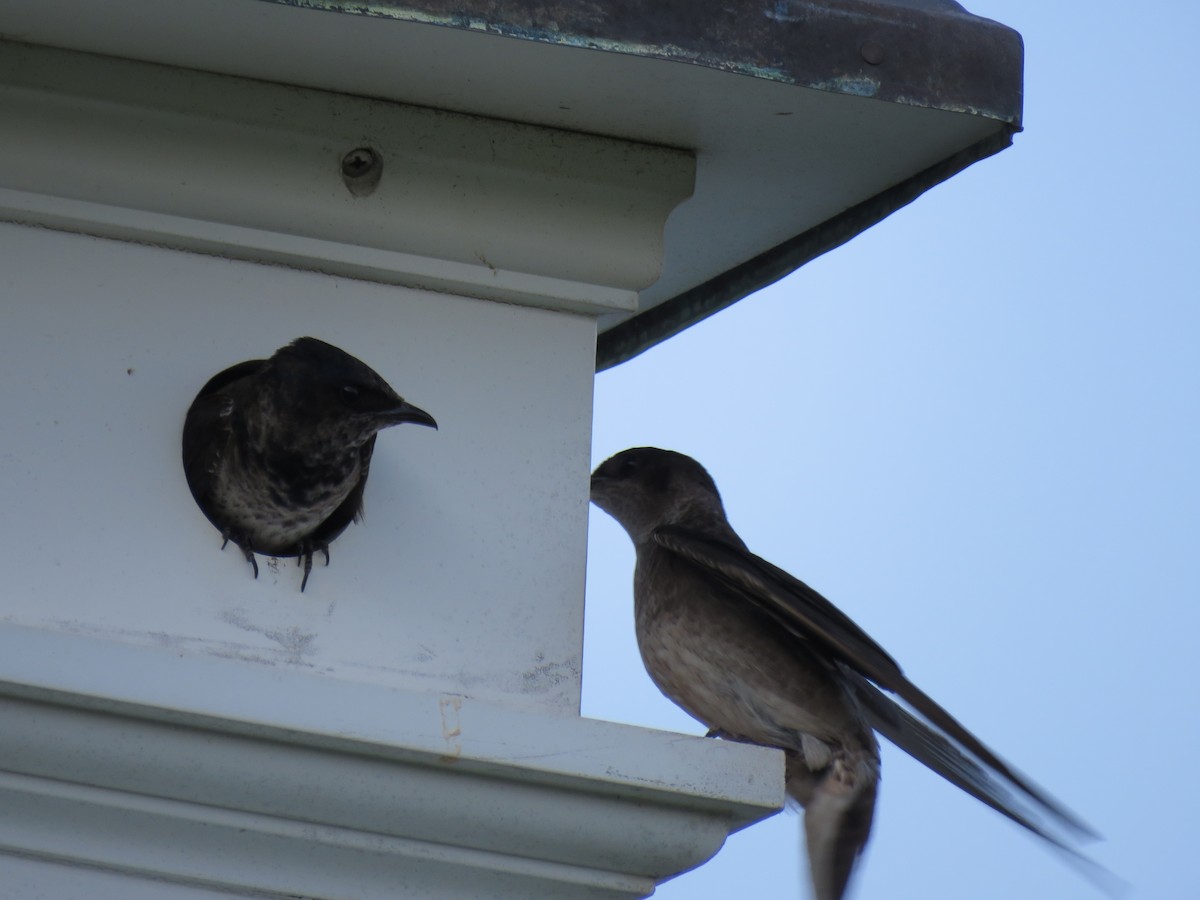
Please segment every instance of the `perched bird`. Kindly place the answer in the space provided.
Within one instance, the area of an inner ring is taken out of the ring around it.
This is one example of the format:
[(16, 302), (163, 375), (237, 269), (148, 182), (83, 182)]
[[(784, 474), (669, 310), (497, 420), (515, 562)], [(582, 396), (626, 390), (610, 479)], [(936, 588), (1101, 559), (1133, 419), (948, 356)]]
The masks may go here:
[[(1095, 836), (1085, 824), (1014, 770), (904, 675), (897, 663), (868, 635), (817, 591), (750, 552), (728, 523), (717, 488), (704, 467), (686, 455), (654, 448), (631, 448), (601, 463), (591, 477), (591, 500), (621, 523), (635, 545), (634, 605), (637, 642), (649, 676), (666, 696), (710, 728), (709, 735), (783, 749), (787, 795), (805, 809), (804, 826), (813, 890), (818, 900), (842, 898), (856, 861), (869, 836), (880, 773), (877, 732), (964, 791), (1090, 866), (1047, 825), (1062, 829), (1076, 839)], [(885, 694), (897, 694), (907, 708)]]
[(433, 416), (405, 401), (373, 369), (336, 347), (311, 337), (301, 337), (266, 359), (245, 361), (218, 373), (203, 387), (188, 410), (183, 428), (182, 455), (186, 478), (196, 502), (227, 543), (231, 541), (241, 549), (258, 577), (255, 553), (279, 557), (295, 556), (305, 566), (301, 590), (306, 586), (315, 552), (323, 552), (328, 566), (330, 542), (361, 515), (364, 489), (378, 431), (405, 422), (437, 428)]

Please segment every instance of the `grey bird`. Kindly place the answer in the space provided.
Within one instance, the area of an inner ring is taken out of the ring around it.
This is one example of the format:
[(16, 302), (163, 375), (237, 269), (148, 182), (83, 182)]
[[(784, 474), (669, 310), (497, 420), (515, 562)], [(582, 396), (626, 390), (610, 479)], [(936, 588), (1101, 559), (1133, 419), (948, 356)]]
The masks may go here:
[(329, 564), (329, 544), (362, 513), (364, 490), (378, 431), (403, 422), (438, 427), (433, 416), (402, 399), (374, 370), (337, 347), (311, 337), (301, 337), (268, 358), (245, 361), (218, 373), (204, 385), (186, 414), (182, 439), (182, 459), (187, 482), (197, 504), (225, 540), (238, 546), (259, 576), (255, 553), (278, 557), (294, 557), (305, 566), (300, 590), (306, 588), (314, 553), (322, 552)]
[(841, 899), (870, 832), (880, 773), (878, 732), (939, 775), (1088, 866), (1094, 866), (1047, 827), (1063, 830), (1075, 840), (1096, 837), (1086, 824), (1013, 769), (905, 676), (896, 662), (858, 626), (813, 588), (750, 552), (728, 522), (716, 485), (705, 469), (689, 456), (655, 448), (632, 448), (607, 459), (591, 476), (591, 500), (623, 526), (635, 545), (634, 603), (637, 644), (650, 677), (665, 695), (710, 729), (709, 735), (783, 749), (787, 795), (805, 809), (804, 828), (813, 891), (817, 900)]

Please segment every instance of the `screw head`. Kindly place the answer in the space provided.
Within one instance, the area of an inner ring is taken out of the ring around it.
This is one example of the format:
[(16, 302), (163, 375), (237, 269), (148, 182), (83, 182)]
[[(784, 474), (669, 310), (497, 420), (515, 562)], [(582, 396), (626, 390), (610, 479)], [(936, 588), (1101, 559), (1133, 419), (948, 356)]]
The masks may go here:
[(381, 179), (383, 167), (383, 157), (373, 148), (365, 146), (352, 149), (343, 156), (341, 162), (341, 173), (342, 179), (348, 190), (356, 197), (364, 197), (374, 192)]

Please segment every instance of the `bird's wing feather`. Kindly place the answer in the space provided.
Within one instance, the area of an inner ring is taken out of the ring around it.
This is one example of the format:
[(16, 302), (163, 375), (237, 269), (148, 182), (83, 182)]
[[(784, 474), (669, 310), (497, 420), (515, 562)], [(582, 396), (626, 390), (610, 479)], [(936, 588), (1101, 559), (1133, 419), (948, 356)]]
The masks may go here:
[(332, 541), (344, 531), (352, 522), (360, 520), (363, 514), (363, 503), (364, 491), (376, 439), (373, 434), (360, 449), (360, 473), (358, 481), (342, 503), (314, 531), (312, 537), (313, 541), (326, 544)]
[(956, 786), (993, 809), (1068, 852), (1075, 852), (1055, 836), (1047, 832), (1019, 809), (1011, 792), (987, 771), (924, 721), (908, 712), (855, 671), (846, 666), (840, 666), (842, 672), (851, 685), (873, 728), (900, 748)]
[(821, 594), (783, 570), (738, 547), (678, 526), (663, 526), (655, 530), (652, 537), (661, 546), (709, 570), (799, 638), (819, 645), (843, 666), (902, 698), (933, 726), (918, 730), (907, 725), (917, 720), (880, 693), (880, 697), (898, 710), (890, 725), (879, 730), (920, 761), (962, 788), (961, 784), (925, 757), (922, 744), (942, 732), (1079, 836), (1097, 837), (1089, 826), (1006, 763), (931, 698), (909, 681), (898, 665), (872, 638)]
[(232, 393), (225, 390), (241, 379), (259, 372), (267, 360), (249, 360), (227, 368), (210, 378), (197, 395), (186, 414), (182, 439), (182, 459), (186, 478), (194, 497), (201, 508), (210, 517), (210, 492), (214, 485), (213, 472), (231, 434), (231, 404), (235, 402)]
[(803, 582), (747, 551), (727, 543), (678, 526), (661, 526), (652, 533), (657, 544), (717, 574), (791, 631), (804, 639), (817, 642), (826, 650), (886, 688), (905, 679), (898, 664), (855, 623), (822, 595)]
[(905, 752), (974, 798), (1042, 838), (1063, 854), (1067, 861), (1108, 895), (1118, 897), (1127, 893), (1128, 884), (1039, 824), (1002, 782), (923, 720), (913, 715), (852, 669), (841, 665), (841, 670), (854, 691), (873, 728)]

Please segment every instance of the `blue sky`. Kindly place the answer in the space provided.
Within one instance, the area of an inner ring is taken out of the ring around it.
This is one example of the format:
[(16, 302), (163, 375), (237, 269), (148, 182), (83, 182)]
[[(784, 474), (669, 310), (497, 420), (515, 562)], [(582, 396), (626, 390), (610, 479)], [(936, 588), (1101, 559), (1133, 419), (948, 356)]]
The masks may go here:
[[(1091, 822), (1107, 838), (1091, 854), (1132, 884), (1134, 896), (1166, 900), (1200, 897), (1194, 842), (1200, 707), (1193, 681), (1200, 601), (1200, 289), (1193, 274), (1200, 200), (1194, 64), (1200, 12), (1192, 3), (1071, 5), (1015, 1), (966, 4), (1021, 31), (1026, 43), (1025, 129), (1011, 148), (943, 184), (854, 241), (596, 381), (595, 461), (632, 445), (657, 445), (692, 454), (714, 474), (734, 525), (754, 550), (820, 589), (888, 648), (915, 681), (1006, 757)], [(1020, 830), (885, 745), (881, 798), (871, 842), (851, 896), (860, 898), (1096, 898), (1104, 895)], [(631, 615), (632, 547), (616, 523), (592, 510), (583, 714), (695, 734), (704, 730), (657, 693), (636, 656)], [(793, 898), (805, 891), (798, 816), (785, 814), (734, 835), (713, 862), (658, 889), (659, 898)]]

